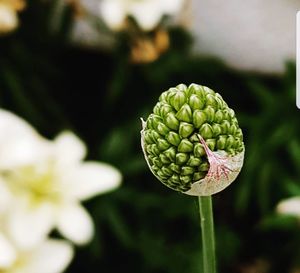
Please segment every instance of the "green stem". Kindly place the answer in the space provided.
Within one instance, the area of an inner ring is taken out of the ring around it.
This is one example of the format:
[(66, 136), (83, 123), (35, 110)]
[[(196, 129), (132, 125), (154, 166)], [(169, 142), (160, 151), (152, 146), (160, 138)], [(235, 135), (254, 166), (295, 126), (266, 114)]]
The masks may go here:
[(216, 273), (216, 264), (215, 249), (214, 226), (213, 219), (212, 196), (203, 196), (199, 198), (199, 205), (200, 219), (202, 236), (203, 256), (203, 273)]

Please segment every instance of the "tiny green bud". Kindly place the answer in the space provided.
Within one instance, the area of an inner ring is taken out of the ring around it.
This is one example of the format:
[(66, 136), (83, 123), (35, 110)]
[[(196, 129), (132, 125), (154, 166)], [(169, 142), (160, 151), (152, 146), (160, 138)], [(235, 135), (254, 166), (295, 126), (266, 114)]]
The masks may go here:
[(184, 92), (180, 91), (178, 92), (176, 92), (176, 94), (170, 98), (170, 104), (174, 107), (176, 111), (179, 111), (180, 109), (184, 104), (186, 100), (186, 96)]
[(205, 86), (201, 87), (204, 89), (207, 94), (215, 95), (216, 93), (211, 89)]
[(192, 152), (193, 150), (194, 145), (188, 140), (187, 139), (183, 139), (180, 143), (178, 147), (178, 152), (187, 153)]
[(157, 132), (162, 135), (165, 136), (170, 130), (164, 123), (160, 122), (159, 124), (158, 122), (157, 128)]
[(187, 175), (180, 175), (180, 179), (182, 183), (183, 182), (185, 184), (191, 183), (192, 181), (192, 177)]
[[(196, 93), (200, 94), (198, 93), (202, 91), (200, 91), (201, 89), (201, 87), (199, 85), (195, 84), (190, 84), (187, 91), (188, 91), (189, 96), (193, 95), (194, 94), (198, 94)], [(204, 93), (200, 93), (201, 97), (202, 95), (203, 97)]]
[(235, 135), (237, 131), (238, 128), (239, 127), (234, 124), (231, 124), (230, 129), (229, 127), (229, 132), (231, 135)]
[(224, 109), (223, 111), (224, 119), (228, 121), (232, 120), (231, 119), (230, 113), (229, 113), (228, 109)]
[(196, 157), (193, 155), (191, 155), (189, 161), (187, 163), (188, 166), (194, 167), (201, 166), (199, 165), (203, 162), (202, 161), (201, 159)]
[(182, 168), (181, 175), (191, 175), (195, 172), (194, 168), (186, 166), (185, 166), (183, 167)]
[(146, 143), (149, 144), (153, 144), (154, 142), (152, 139), (151, 135), (149, 134), (151, 134), (149, 130), (145, 132), (144, 138)]
[(223, 112), (220, 110), (219, 110), (215, 113), (215, 117), (214, 121), (217, 123), (221, 123), (224, 118)]
[(167, 134), (166, 139), (166, 140), (171, 144), (175, 146), (178, 146), (179, 145), (181, 140), (180, 136), (176, 133), (172, 131), (171, 131)]
[(201, 157), (206, 155), (205, 149), (203, 148), (202, 144), (198, 143), (195, 145), (194, 146), (194, 153), (195, 157), (201, 158)]
[(156, 156), (159, 156), (160, 152), (160, 151), (157, 146), (156, 144), (152, 144), (151, 147), (152, 154)]
[(161, 117), (157, 115), (153, 114), (149, 117), (149, 119), (148, 120), (152, 129), (156, 130), (158, 123), (162, 121)]
[(202, 163), (199, 167), (199, 171), (206, 172), (204, 171), (208, 171), (209, 167), (209, 163), (207, 162)]
[(196, 129), (200, 128), (207, 120), (206, 114), (203, 111), (199, 110), (195, 110), (193, 114), (193, 123)]
[(163, 119), (168, 113), (169, 113), (173, 111), (172, 105), (171, 107), (169, 104), (163, 103), (162, 104), (160, 108), (160, 113)]
[(156, 115), (160, 115), (160, 108), (161, 104), (162, 103), (158, 102), (153, 109), (153, 113)]
[(154, 157), (152, 161), (154, 165), (158, 166), (160, 169), (163, 165), (163, 164), (158, 157)]
[(167, 150), (170, 146), (169, 142), (163, 139), (158, 139), (157, 146), (160, 151), (164, 151)]
[(226, 148), (228, 149), (232, 147), (233, 146), (235, 142), (235, 138), (231, 135), (230, 134), (227, 138), (226, 144)]
[(239, 128), (236, 133), (235, 136), (241, 138), (241, 142), (243, 139), (243, 134), (241, 129)]
[(199, 96), (198, 96), (194, 94), (192, 95), (191, 96), (189, 100), (189, 104), (194, 111), (198, 109), (199, 110), (203, 109), (203, 108), (205, 104), (204, 100), (199, 98)]
[(205, 172), (195, 172), (193, 176), (193, 181), (198, 181), (204, 178), (206, 174)]
[(157, 173), (157, 175), (163, 179), (164, 180), (166, 180), (170, 177), (168, 176), (165, 174), (164, 174), (162, 170), (158, 170)]
[(214, 99), (215, 97), (215, 99), (217, 103), (217, 108), (219, 109), (223, 109), (223, 104), (224, 106), (223, 101), (223, 100), (221, 96), (217, 93), (216, 92)]
[(174, 172), (178, 174), (182, 173), (181, 172), (181, 167), (175, 164), (176, 163), (171, 163), (169, 166), (170, 169)]
[(206, 123), (202, 125), (199, 131), (200, 135), (205, 139), (212, 138), (213, 136), (213, 130), (210, 124)]
[(162, 167), (162, 169), (161, 169), (163, 173), (167, 176), (172, 176), (173, 174), (172, 170), (170, 170), (170, 169), (166, 167)]
[(194, 126), (192, 124), (184, 122), (181, 122), (179, 128), (179, 134), (182, 138), (186, 138), (192, 134), (194, 130)]
[(187, 86), (184, 84), (180, 84), (176, 86), (177, 89), (184, 92), (187, 90)]
[(167, 102), (168, 91), (163, 92), (160, 96), (159, 99), (160, 102)]
[(161, 153), (160, 155), (159, 153), (159, 158), (163, 164), (170, 164), (171, 162), (169, 158), (163, 153)]
[(175, 174), (173, 174), (171, 178), (170, 177), (171, 182), (176, 183), (180, 183), (180, 179), (179, 175)]
[(174, 162), (176, 157), (176, 152), (177, 152), (175, 147), (171, 147), (165, 151), (164, 154), (171, 162)]
[(199, 142), (199, 139), (197, 134), (195, 133), (188, 139), (192, 142)]
[(168, 91), (168, 93), (166, 99), (167, 103), (170, 104), (171, 104), (171, 101), (172, 97), (179, 91), (175, 88), (170, 88)]
[(215, 117), (215, 111), (213, 107), (209, 105), (209, 106), (206, 107), (203, 111), (206, 115), (208, 123), (209, 122), (213, 122)]
[(206, 143), (210, 150), (215, 150), (216, 144), (216, 140), (214, 139), (208, 139), (207, 138)]
[(179, 122), (177, 118), (176, 117), (175, 113), (171, 112), (169, 112), (165, 117), (164, 121), (165, 123), (169, 128), (174, 130), (178, 130), (179, 126)]
[(216, 123), (215, 122), (212, 126), (214, 136), (217, 136), (221, 134), (222, 133), (222, 129), (220, 125)]
[(191, 122), (192, 122), (192, 111), (189, 105), (188, 104), (184, 104), (177, 113), (176, 116), (180, 121)]
[(186, 163), (188, 161), (189, 157), (186, 153), (177, 153), (176, 156), (176, 164), (178, 165), (182, 165)]
[(206, 97), (206, 105), (208, 106), (212, 106), (213, 108), (217, 108), (218, 104), (215, 98), (215, 95), (208, 94)]
[(222, 134), (227, 134), (229, 133), (230, 125), (229, 121), (227, 120), (223, 120), (223, 122), (221, 124), (222, 130)]
[(154, 130), (149, 130), (150, 134), (148, 135), (152, 138), (153, 142), (157, 143), (157, 142), (160, 137), (159, 133), (158, 133)]
[(218, 137), (217, 144), (217, 149), (220, 150), (224, 150), (226, 146), (226, 142), (227, 138), (225, 135), (222, 135)]

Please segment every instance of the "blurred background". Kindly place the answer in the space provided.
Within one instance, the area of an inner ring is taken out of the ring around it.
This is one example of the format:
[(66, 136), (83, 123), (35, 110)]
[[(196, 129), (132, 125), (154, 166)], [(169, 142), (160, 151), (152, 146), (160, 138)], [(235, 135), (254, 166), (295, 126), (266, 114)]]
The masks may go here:
[[(123, 184), (118, 190), (85, 203), (95, 223), (96, 233), (91, 244), (76, 249), (76, 256), (66, 272), (95, 272), (192, 273), (201, 272), (201, 242), (196, 199), (167, 189), (149, 172), (140, 147), (140, 118), (149, 115), (161, 92), (180, 83), (196, 83), (208, 86), (221, 94), (230, 107), (234, 109), (244, 133), (246, 152), (244, 169), (232, 186), (214, 197), (214, 203), (219, 273), (300, 273), (300, 218), (276, 213), (276, 206), (283, 199), (300, 195), (300, 117), (295, 105), (295, 15), (300, 6), (299, 0), (229, 1), (182, 1), (176, 11), (170, 11), (158, 5), (153, 13), (162, 15), (153, 23), (149, 17), (150, 11), (142, 6), (130, 12), (125, 10), (135, 1), (110, 0), (115, 3), (124, 2), (122, 12), (96, 0), (32, 0), (24, 1), (0, 0), (0, 106), (15, 113), (31, 123), (42, 135), (52, 138), (64, 129), (70, 129), (85, 141), (89, 149), (88, 158), (109, 163), (117, 167), (123, 173)], [(3, 5), (10, 13), (2, 11)]]

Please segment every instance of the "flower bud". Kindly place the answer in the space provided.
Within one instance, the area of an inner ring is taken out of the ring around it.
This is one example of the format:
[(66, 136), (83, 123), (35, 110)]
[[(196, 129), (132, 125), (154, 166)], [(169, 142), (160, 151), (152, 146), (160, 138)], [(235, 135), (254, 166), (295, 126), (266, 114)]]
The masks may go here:
[(162, 103), (160, 107), (160, 116), (161, 114), (162, 118), (165, 118), (167, 114), (173, 111), (173, 110), (172, 106), (169, 105), (165, 103)]
[(212, 126), (208, 123), (206, 123), (202, 125), (199, 131), (200, 135), (206, 139), (214, 137), (213, 136), (213, 131)]
[(192, 143), (188, 140), (187, 139), (183, 139), (180, 143), (178, 147), (178, 150), (179, 152), (188, 153), (193, 151), (193, 147), (194, 147)]
[(173, 96), (171, 97), (170, 101), (170, 105), (174, 107), (177, 112), (184, 104), (186, 100), (186, 97), (184, 92), (178, 92)]
[(164, 121), (165, 125), (171, 129), (176, 130), (179, 128), (179, 124), (180, 124), (179, 120), (177, 119), (175, 114), (173, 113), (175, 112), (171, 112), (167, 114)]
[(165, 135), (168, 133), (169, 133), (170, 130), (169, 129), (164, 123), (160, 122), (159, 122), (157, 126), (157, 131), (159, 134), (164, 136)]
[(181, 122), (179, 128), (179, 135), (183, 138), (185, 138), (191, 135), (194, 131), (194, 126), (191, 124), (185, 122)]
[(166, 138), (169, 143), (175, 146), (178, 146), (179, 145), (181, 140), (180, 136), (176, 133), (172, 131), (168, 133)]
[(202, 111), (206, 114), (207, 120), (207, 121), (212, 122), (214, 121), (215, 115), (215, 111), (213, 107), (212, 106), (208, 106)]
[(169, 142), (163, 139), (158, 139), (157, 146), (160, 151), (164, 151), (167, 150), (170, 146)]
[(189, 158), (187, 154), (183, 153), (177, 153), (176, 156), (176, 164), (178, 165), (182, 165), (187, 162)]
[(206, 115), (203, 111), (199, 110), (195, 110), (193, 114), (193, 124), (195, 128), (200, 128), (202, 124), (203, 125), (207, 120)]
[(194, 112), (195, 110), (199, 109), (203, 109), (203, 108), (205, 104), (204, 100), (203, 100), (198, 96), (194, 94), (192, 94), (189, 100), (189, 104)]
[(189, 105), (188, 104), (184, 104), (177, 113), (176, 116), (179, 119), (177, 120), (188, 122), (192, 122), (192, 111)]
[(153, 107), (153, 112), (143, 124), (142, 137), (142, 146), (147, 163), (155, 176), (167, 186), (175, 190), (191, 195), (210, 195), (220, 191), (229, 185), (237, 176), (243, 164), (244, 152), (243, 134), (239, 126), (233, 110), (229, 108), (221, 96), (210, 88), (194, 84), (188, 86), (181, 84), (162, 93), (157, 104)]

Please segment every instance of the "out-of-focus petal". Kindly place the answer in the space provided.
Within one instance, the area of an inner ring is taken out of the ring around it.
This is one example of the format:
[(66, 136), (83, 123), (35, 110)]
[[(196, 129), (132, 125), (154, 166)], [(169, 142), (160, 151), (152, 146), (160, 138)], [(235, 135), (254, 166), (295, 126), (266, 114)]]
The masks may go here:
[(162, 5), (160, 3), (159, 5), (157, 1), (143, 1), (139, 2), (135, 2), (134, 4), (131, 4), (128, 13), (134, 17), (140, 27), (145, 31), (150, 31), (154, 29), (159, 23), (164, 12), (162, 8)]
[(120, 185), (122, 177), (120, 172), (115, 168), (108, 164), (92, 162), (88, 162), (82, 164), (76, 168), (68, 178), (70, 181), (70, 190), (71, 196), (81, 200), (85, 200), (95, 196), (99, 194), (107, 192), (116, 189)]
[(44, 240), (54, 226), (54, 212), (53, 207), (49, 204), (45, 203), (41, 204), (37, 207), (32, 207), (24, 202), (17, 202), (14, 206), (10, 211), (6, 224), (7, 232), (10, 236), (14, 243), (21, 249), (29, 249), (36, 245)]
[(0, 178), (0, 215), (1, 215), (7, 212), (8, 208), (9, 208), (12, 201), (12, 195), (10, 191), (6, 186), (4, 181)]
[(81, 161), (86, 155), (86, 147), (84, 143), (75, 135), (70, 132), (66, 131), (62, 133), (55, 139), (54, 143), (56, 150), (56, 154), (57, 164), (61, 164), (63, 168), (67, 165), (70, 165)]
[(47, 240), (37, 247), (32, 253), (28, 253), (26, 261), (19, 273), (60, 273), (64, 271), (71, 261), (73, 257), (73, 250), (72, 246), (68, 243), (64, 241), (60, 240)]
[(300, 217), (300, 197), (294, 197), (282, 201), (278, 204), (276, 209), (278, 213), (282, 214), (286, 214), (293, 215)]
[(90, 216), (82, 206), (76, 203), (67, 204), (60, 209), (59, 215), (57, 221), (57, 227), (61, 234), (68, 239), (76, 244), (81, 245), (89, 242), (92, 237), (94, 232), (94, 228), (92, 220)]
[(16, 253), (13, 247), (3, 234), (0, 233), (0, 269), (7, 268), (11, 266), (16, 259)]
[(0, 3), (0, 34), (9, 32), (15, 29), (18, 25), (18, 19), (16, 11), (12, 9), (12, 8), (5, 4)]
[(10, 112), (0, 109), (0, 169), (11, 168), (22, 165), (28, 164), (31, 162), (39, 162), (42, 158), (48, 151), (49, 145), (48, 141), (42, 138), (26, 121), (22, 119)]
[(165, 1), (161, 1), (161, 3), (163, 6), (164, 13), (170, 15), (174, 15), (180, 11), (183, 6), (184, 2), (184, 0), (163, 0)]
[(126, 17), (126, 4), (121, 1), (117, 0), (104, 0), (100, 2), (100, 13), (104, 21), (111, 29), (115, 30), (119, 30), (122, 26)]

